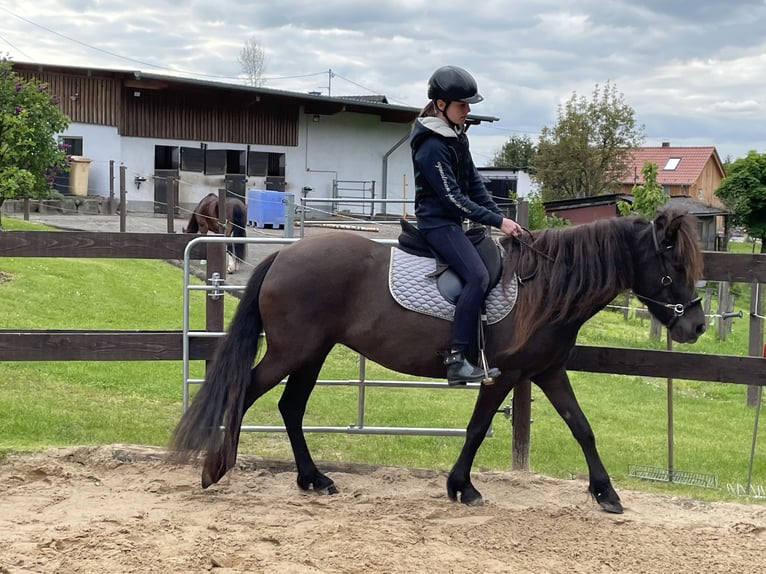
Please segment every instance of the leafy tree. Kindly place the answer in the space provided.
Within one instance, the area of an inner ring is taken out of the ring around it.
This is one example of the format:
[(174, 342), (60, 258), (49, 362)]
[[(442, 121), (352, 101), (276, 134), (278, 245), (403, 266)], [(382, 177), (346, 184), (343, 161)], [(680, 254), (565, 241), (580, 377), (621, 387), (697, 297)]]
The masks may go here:
[(66, 151), (55, 141), (55, 135), (65, 130), (69, 124), (69, 119), (59, 110), (57, 98), (49, 93), (47, 85), (35, 80), (24, 79), (13, 71), (11, 61), (3, 57), (0, 61), (0, 208), (6, 199), (21, 198), (48, 198), (53, 186), (54, 177), (58, 172), (66, 169)]
[(558, 123), (551, 128), (544, 126), (539, 140), (535, 160), (535, 171), (532, 175), (540, 186), (544, 200), (563, 199), (593, 196), (613, 192), (617, 189), (627, 169), (632, 152), (644, 142), (643, 126), (637, 127), (633, 110), (613, 85), (607, 83), (603, 88), (596, 85), (590, 101), (574, 93), (566, 103), (558, 108)]
[(531, 170), (537, 150), (535, 145), (529, 136), (525, 135), (513, 135), (494, 156), (489, 165), (495, 167), (502, 167), (506, 168)]
[(633, 213), (637, 213), (642, 215), (648, 219), (653, 219), (660, 207), (667, 202), (668, 196), (664, 194), (663, 187), (657, 183), (658, 165), (653, 162), (645, 162), (642, 168), (643, 183), (636, 185), (631, 189), (634, 197), (632, 205), (624, 201), (619, 201), (617, 204), (618, 211), (624, 216)]
[(238, 61), (246, 78), (247, 84), (254, 87), (260, 87), (265, 84), (265, 80), (263, 76), (265, 69), (265, 56), (263, 48), (257, 38), (253, 36), (246, 41), (238, 57)]
[(529, 204), (528, 223), (528, 229), (533, 230), (548, 228), (569, 226), (570, 220), (554, 215), (547, 215), (542, 197), (538, 192), (529, 193), (528, 200)]
[(748, 152), (746, 157), (735, 160), (727, 170), (727, 174), (717, 190), (716, 194), (733, 214), (733, 223), (744, 227), (750, 237), (761, 239), (761, 253), (766, 253), (766, 153), (759, 154), (755, 150)]

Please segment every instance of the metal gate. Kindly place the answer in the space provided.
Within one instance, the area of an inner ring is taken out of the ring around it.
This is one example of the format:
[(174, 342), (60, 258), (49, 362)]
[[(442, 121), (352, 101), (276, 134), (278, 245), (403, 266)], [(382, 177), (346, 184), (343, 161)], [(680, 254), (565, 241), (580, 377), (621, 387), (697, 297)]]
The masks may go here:
[(343, 214), (358, 217), (373, 218), (375, 209), (375, 181), (333, 180), (332, 198), (337, 198), (337, 203), (333, 203), (332, 210), (333, 214)]
[[(477, 391), (481, 384), (472, 384), (456, 387), (450, 387), (443, 381), (386, 380), (368, 379), (366, 375), (366, 358), (359, 354), (359, 366), (357, 379), (325, 380), (318, 380), (317, 385), (340, 386), (349, 386), (358, 388), (356, 422), (337, 426), (303, 426), (304, 432), (393, 435), (465, 436), (465, 428), (377, 426), (369, 426), (365, 424), (365, 400), (367, 390), (371, 388), (392, 388), (425, 389), (442, 388), (460, 392), (466, 390)], [(204, 383), (204, 378), (190, 378), (190, 339), (197, 337), (223, 337), (225, 332), (198, 331), (190, 329), (190, 294), (194, 291), (205, 291), (207, 297), (222, 298), (226, 292), (241, 291), (245, 290), (246, 285), (229, 285), (217, 274), (207, 278), (207, 285), (194, 285), (190, 284), (191, 272), (190, 254), (193, 247), (201, 243), (289, 244), (300, 240), (296, 238), (260, 238), (252, 237), (244, 238), (224, 237), (220, 236), (201, 236), (189, 242), (184, 253), (183, 268), (183, 406), (185, 411), (188, 407), (191, 387)], [(242, 425), (241, 430), (248, 432), (285, 432), (285, 426), (270, 426)], [(388, 245), (397, 245), (396, 240), (375, 240)], [(486, 436), (493, 436), (491, 427)]]

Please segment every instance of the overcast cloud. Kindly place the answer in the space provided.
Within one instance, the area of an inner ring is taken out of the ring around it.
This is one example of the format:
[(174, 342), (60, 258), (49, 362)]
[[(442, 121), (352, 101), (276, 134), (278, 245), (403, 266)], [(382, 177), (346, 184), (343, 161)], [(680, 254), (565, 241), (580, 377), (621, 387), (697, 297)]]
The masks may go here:
[(320, 91), (334, 95), (385, 94), (391, 103), (420, 107), (425, 103), (427, 78), (438, 65), (459, 64), (473, 73), (486, 100), (472, 109), (476, 114), (500, 117), (499, 123), (472, 128), (471, 139), (476, 163), (483, 166), (512, 134), (527, 134), (536, 142), (542, 127), (555, 125), (558, 105), (575, 93), (589, 98), (595, 86), (611, 82), (635, 111), (638, 123), (645, 125), (646, 145), (714, 145), (723, 159), (742, 157), (751, 149), (766, 153), (766, 0), (695, 1), (683, 0), (545, 0), (534, 2), (487, 0), (477, 3), (410, 0), (378, 0), (374, 2), (279, 0), (258, 1), (80, 0), (0, 0), (0, 51), (17, 61), (139, 70), (235, 83), (242, 72), (236, 59), (246, 39), (256, 36), (266, 55), (266, 88), (300, 91)]

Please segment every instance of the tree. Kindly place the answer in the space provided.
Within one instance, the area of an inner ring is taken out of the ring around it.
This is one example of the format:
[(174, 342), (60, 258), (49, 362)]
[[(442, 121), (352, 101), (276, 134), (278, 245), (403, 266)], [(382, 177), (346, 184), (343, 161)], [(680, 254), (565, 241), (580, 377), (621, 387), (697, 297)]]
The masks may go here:
[(6, 199), (21, 198), (47, 198), (50, 194), (55, 176), (58, 172), (66, 170), (66, 151), (57, 144), (55, 137), (69, 126), (69, 119), (59, 110), (57, 97), (50, 94), (47, 85), (33, 79), (24, 79), (13, 71), (10, 59), (2, 58), (0, 62), (0, 208)]
[(495, 167), (500, 167), (516, 169), (523, 169), (527, 171), (531, 171), (537, 151), (536, 147), (532, 140), (526, 135), (513, 135), (494, 156), (489, 165)]
[(260, 87), (265, 84), (265, 80), (263, 76), (265, 69), (265, 56), (263, 48), (257, 38), (253, 36), (247, 39), (238, 56), (238, 61), (246, 78), (247, 84), (254, 87)]
[(570, 220), (555, 215), (547, 215), (545, 208), (544, 203), (540, 194), (535, 192), (529, 194), (528, 198), (529, 204), (529, 212), (528, 229), (535, 230), (547, 228), (562, 227), (570, 225)]
[(636, 185), (631, 189), (634, 197), (632, 204), (624, 201), (618, 201), (617, 207), (621, 215), (625, 216), (634, 213), (638, 213), (648, 219), (654, 219), (660, 207), (667, 202), (668, 196), (664, 194), (663, 187), (657, 183), (657, 177), (658, 167), (656, 163), (652, 162), (645, 162), (642, 168), (643, 183)]
[(539, 184), (545, 200), (587, 197), (616, 191), (626, 171), (633, 151), (643, 143), (643, 126), (637, 127), (633, 110), (613, 85), (608, 83), (602, 88), (596, 85), (590, 101), (574, 93), (566, 103), (558, 108), (558, 123), (551, 128), (544, 126), (538, 144), (533, 177)]
[(734, 224), (743, 226), (750, 237), (761, 239), (761, 253), (766, 253), (766, 153), (760, 154), (753, 150), (749, 152), (746, 157), (735, 160), (728, 168), (726, 176), (715, 193), (733, 214), (732, 220)]

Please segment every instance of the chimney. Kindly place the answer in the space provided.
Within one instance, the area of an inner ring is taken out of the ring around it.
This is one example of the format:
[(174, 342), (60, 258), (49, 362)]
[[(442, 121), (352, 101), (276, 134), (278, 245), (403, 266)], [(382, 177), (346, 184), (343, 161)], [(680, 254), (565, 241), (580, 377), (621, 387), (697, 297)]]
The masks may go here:
[(663, 141), (661, 145), (662, 145), (663, 149), (665, 147), (670, 147), (670, 142), (668, 141)]

